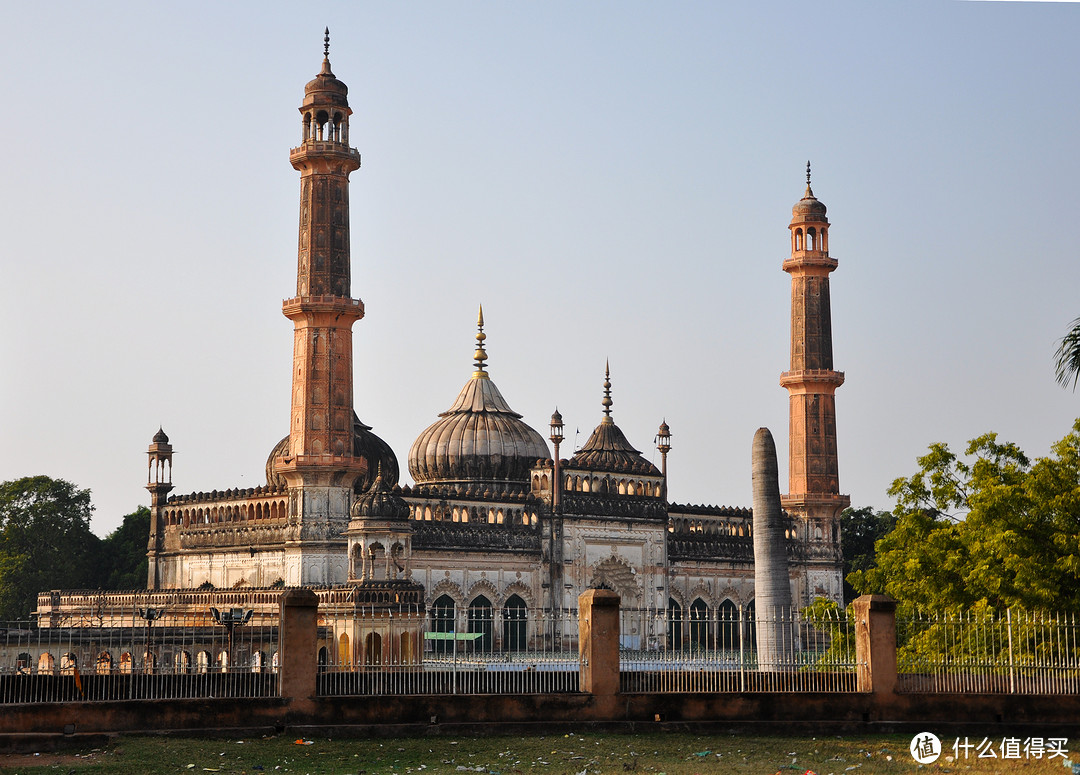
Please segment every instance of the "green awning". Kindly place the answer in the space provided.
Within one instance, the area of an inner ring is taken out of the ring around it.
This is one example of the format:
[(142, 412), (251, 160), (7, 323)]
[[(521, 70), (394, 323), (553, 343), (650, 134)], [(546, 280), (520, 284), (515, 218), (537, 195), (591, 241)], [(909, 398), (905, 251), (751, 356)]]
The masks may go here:
[(446, 640), (473, 641), (482, 637), (484, 633), (465, 633), (443, 632), (425, 632), (424, 635), (425, 640)]

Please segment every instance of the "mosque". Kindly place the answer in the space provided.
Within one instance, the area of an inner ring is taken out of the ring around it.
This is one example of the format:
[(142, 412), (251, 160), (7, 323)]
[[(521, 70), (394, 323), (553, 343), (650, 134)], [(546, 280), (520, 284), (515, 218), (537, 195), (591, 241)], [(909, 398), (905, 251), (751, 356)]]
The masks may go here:
[[(159, 429), (148, 450), (148, 485), (152, 503), (147, 590), (254, 590), (296, 586), (345, 587), (407, 580), (433, 616), (448, 609), (525, 617), (530, 611), (575, 607), (579, 593), (601, 584), (619, 593), (623, 605), (706, 618), (751, 605), (755, 591), (751, 509), (683, 505), (670, 501), (665, 472), (671, 434), (665, 422), (654, 439), (663, 461), (659, 469), (645, 458), (614, 421), (610, 372), (605, 376), (599, 421), (584, 445), (562, 460), (563, 422), (556, 410), (545, 437), (510, 407), (489, 370), (481, 308), (470, 375), (449, 408), (417, 436), (406, 457), (413, 484), (402, 484), (398, 456), (354, 411), (352, 327), (364, 318), (364, 303), (352, 295), (350, 263), (349, 175), (360, 167), (360, 152), (350, 146), (348, 88), (331, 71), (328, 36), (320, 72), (303, 89), (300, 144), (290, 151), (290, 163), (301, 175), (296, 295), (283, 302), (283, 314), (293, 322), (292, 396), (288, 432), (268, 453), (265, 486), (173, 496), (173, 450), (168, 436)], [(829, 256), (827, 208), (811, 192), (808, 165), (805, 195), (792, 207), (790, 256), (781, 266), (791, 277), (791, 365), (779, 378), (790, 399), (788, 495), (783, 495), (792, 600), (801, 606), (818, 597), (842, 600), (842, 560), (838, 518), (850, 499), (839, 493), (834, 394), (845, 375), (833, 369), (829, 277), (838, 262)]]

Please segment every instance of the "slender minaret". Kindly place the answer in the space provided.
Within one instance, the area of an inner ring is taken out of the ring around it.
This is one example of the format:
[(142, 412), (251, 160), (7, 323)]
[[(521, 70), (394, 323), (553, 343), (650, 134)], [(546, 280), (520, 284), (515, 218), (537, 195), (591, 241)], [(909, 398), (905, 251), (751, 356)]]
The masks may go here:
[(837, 268), (837, 261), (829, 256), (827, 207), (814, 196), (810, 183), (810, 165), (808, 161), (806, 193), (793, 207), (791, 225), (791, 256), (783, 264), (783, 270), (791, 275), (791, 369), (781, 375), (780, 384), (789, 391), (789, 490), (782, 500), (783, 507), (799, 521), (800, 539), (806, 542), (805, 586), (801, 595), (804, 605), (819, 595), (836, 599), (842, 594), (842, 560), (839, 537), (839, 514), (851, 501), (839, 492), (834, 391), (844, 382), (844, 374), (833, 369), (829, 274)]
[(360, 167), (360, 153), (349, 145), (348, 87), (333, 75), (328, 56), (330, 34), (326, 31), (321, 72), (306, 85), (302, 107), (302, 144), (290, 151), (290, 162), (301, 174), (301, 188), (296, 296), (283, 302), (283, 314), (294, 323), (291, 413), (288, 450), (276, 467), (290, 487), (291, 556), (287, 558), (287, 584), (342, 582), (347, 574), (342, 551), (335, 552), (331, 545), (345, 542), (340, 536), (349, 521), (350, 491), (356, 477), (366, 472), (366, 461), (353, 455), (353, 402), (352, 325), (364, 315), (364, 304), (350, 295), (349, 174)]
[(172, 478), (172, 465), (173, 449), (165, 432), (160, 426), (148, 449), (148, 478), (146, 486), (151, 495), (151, 512), (150, 533), (148, 545), (148, 573), (147, 588), (151, 590), (160, 589), (162, 581), (158, 563), (158, 555), (164, 550), (164, 535), (165, 531), (164, 508), (167, 502), (169, 492), (173, 489)]

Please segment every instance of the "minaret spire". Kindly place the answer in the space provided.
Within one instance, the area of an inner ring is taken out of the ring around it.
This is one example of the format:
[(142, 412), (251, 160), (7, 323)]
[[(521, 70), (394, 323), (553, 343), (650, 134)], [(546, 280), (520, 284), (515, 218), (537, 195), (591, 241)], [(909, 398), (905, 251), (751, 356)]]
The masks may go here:
[(806, 188), (805, 197), (813, 197), (813, 193), (811, 187), (811, 164), (808, 159), (806, 166)]
[(613, 403), (611, 396), (611, 387), (609, 361), (606, 358), (605, 366), (604, 396), (602, 400), (604, 418), (602, 422), (608, 424), (614, 423), (611, 417), (611, 407)]
[(483, 331), (484, 323), (482, 304), (479, 306), (478, 321), (477, 319), (478, 332), (475, 337), (477, 343), (477, 347), (474, 353), (474, 359), (475, 371), (473, 376), (477, 378), (489, 378), (485, 370), (484, 362), (489, 358), (484, 347), (484, 342), (487, 338)]
[(328, 61), (330, 42), (330, 36), (329, 31), (327, 26), (324, 30), (324, 59)]

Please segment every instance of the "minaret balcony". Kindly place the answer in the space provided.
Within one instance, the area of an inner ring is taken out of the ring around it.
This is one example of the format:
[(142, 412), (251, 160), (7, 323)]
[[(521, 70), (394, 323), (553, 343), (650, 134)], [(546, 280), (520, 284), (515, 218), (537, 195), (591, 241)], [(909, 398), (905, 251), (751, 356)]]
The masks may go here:
[(826, 274), (836, 269), (838, 265), (838, 261), (822, 251), (812, 250), (793, 251), (790, 257), (783, 262), (782, 268), (786, 273), (798, 269), (803, 269), (820, 272)]
[(307, 140), (300, 146), (290, 149), (290, 161), (294, 162), (305, 158), (310, 155), (327, 156), (335, 156), (350, 159), (354, 162), (356, 167), (360, 167), (361, 157), (359, 151), (350, 147), (346, 144), (334, 141), (316, 140)]
[(831, 393), (845, 381), (844, 372), (826, 369), (806, 369), (783, 372), (780, 377), (780, 385), (797, 393)]
[(297, 296), (283, 301), (283, 312), (287, 317), (294, 313), (315, 312), (342, 314), (358, 319), (364, 317), (365, 309), (362, 300), (333, 295), (315, 295), (313, 296)]

